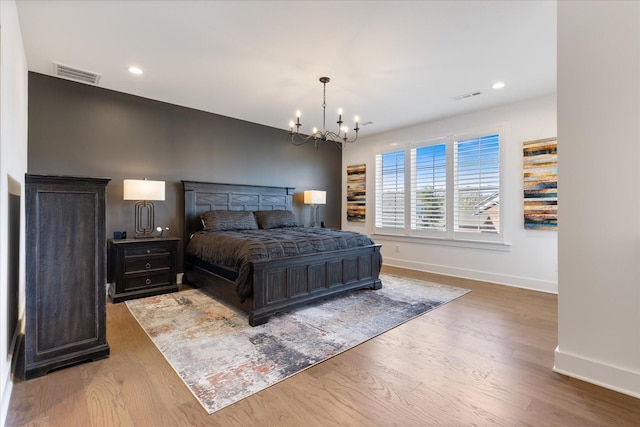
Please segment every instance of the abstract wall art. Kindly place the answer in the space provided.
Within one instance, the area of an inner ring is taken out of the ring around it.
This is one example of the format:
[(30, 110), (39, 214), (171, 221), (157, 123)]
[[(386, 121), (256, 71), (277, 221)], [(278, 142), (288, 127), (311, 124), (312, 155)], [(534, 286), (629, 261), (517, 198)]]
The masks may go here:
[(557, 212), (558, 202), (557, 183), (557, 137), (523, 142), (524, 225), (524, 229), (549, 230), (557, 230)]
[(347, 220), (353, 222), (365, 222), (366, 216), (366, 164), (363, 164), (347, 166)]

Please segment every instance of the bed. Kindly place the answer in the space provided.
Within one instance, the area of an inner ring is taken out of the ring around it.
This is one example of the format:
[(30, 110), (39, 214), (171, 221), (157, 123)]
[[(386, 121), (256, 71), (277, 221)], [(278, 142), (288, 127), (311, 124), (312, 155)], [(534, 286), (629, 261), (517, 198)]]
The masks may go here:
[[(382, 262), (379, 245), (359, 233), (291, 226), (281, 229), (292, 234), (306, 231), (312, 233), (307, 241), (324, 241), (326, 233), (343, 233), (343, 240), (350, 243), (321, 244), (321, 253), (307, 248), (297, 255), (289, 255), (287, 250), (278, 257), (262, 256), (233, 266), (201, 258), (206, 249), (193, 249), (197, 240), (204, 239), (203, 224), (202, 216), (208, 213), (213, 219), (226, 218), (231, 215), (243, 218), (250, 213), (258, 220), (262, 214), (267, 224), (274, 225), (273, 221), (288, 221), (287, 212), (291, 215), (293, 188), (182, 181), (184, 190), (185, 245), (183, 282), (201, 288), (211, 295), (247, 312), (249, 324), (255, 326), (266, 323), (273, 314), (316, 301), (359, 289), (381, 289), (379, 276)], [(228, 230), (226, 238), (236, 237), (240, 230)]]

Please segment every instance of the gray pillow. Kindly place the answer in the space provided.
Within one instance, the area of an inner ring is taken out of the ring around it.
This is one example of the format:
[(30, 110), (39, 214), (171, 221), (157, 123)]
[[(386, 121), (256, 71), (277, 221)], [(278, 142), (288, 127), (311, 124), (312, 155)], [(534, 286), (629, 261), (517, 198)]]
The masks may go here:
[(286, 210), (272, 210), (268, 211), (256, 211), (255, 215), (259, 228), (264, 229), (269, 229), (285, 227), (293, 227), (298, 226), (297, 220), (293, 212)]
[(204, 230), (207, 231), (243, 230), (252, 230), (259, 229), (252, 211), (211, 210), (201, 215)]

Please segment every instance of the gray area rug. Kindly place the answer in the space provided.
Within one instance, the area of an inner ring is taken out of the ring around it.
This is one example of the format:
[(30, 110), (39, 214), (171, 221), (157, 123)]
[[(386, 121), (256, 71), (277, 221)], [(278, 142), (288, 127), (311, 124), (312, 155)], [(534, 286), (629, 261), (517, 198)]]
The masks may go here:
[(273, 316), (267, 324), (256, 327), (249, 327), (246, 314), (216, 301), (200, 290), (190, 290), (141, 299), (127, 301), (126, 305), (151, 339), (209, 414), (260, 391), (301, 371), (334, 356), (447, 302), (466, 294), (468, 290), (393, 275), (381, 274), (382, 289), (357, 291)]

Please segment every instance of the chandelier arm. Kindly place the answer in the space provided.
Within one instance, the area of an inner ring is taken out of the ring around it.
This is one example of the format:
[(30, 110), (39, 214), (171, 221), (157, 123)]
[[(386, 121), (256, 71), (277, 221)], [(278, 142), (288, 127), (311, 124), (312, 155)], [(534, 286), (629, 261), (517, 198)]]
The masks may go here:
[[(345, 141), (345, 137), (344, 135), (340, 133), (330, 132), (326, 132), (327, 138), (328, 139), (333, 140), (338, 139), (342, 141)], [(358, 132), (356, 132), (355, 137), (351, 139), (346, 140), (346, 142), (347, 142), (351, 143), (356, 141), (358, 137)]]
[[(316, 139), (315, 134), (312, 134), (305, 137), (302, 137), (299, 133), (295, 132), (296, 133), (290, 133), (291, 137), (291, 143), (294, 145), (298, 146), (302, 145), (308, 141), (312, 138)], [(296, 141), (296, 137), (297, 135), (297, 139)]]
[(333, 132), (327, 132), (326, 134), (328, 138), (327, 139), (333, 140), (338, 139), (343, 140), (343, 138), (338, 132), (337, 134)]
[(343, 141), (347, 143), (352, 143), (356, 141), (358, 137), (358, 135), (356, 132), (356, 136), (354, 138), (349, 140), (345, 138), (342, 138), (342, 142)]
[(356, 133), (356, 136), (352, 139), (348, 139), (340, 135), (333, 132), (326, 132), (326, 137), (322, 140), (330, 141), (334, 142), (339, 148), (344, 149), (348, 143), (352, 143), (356, 141), (358, 137), (358, 133)]

